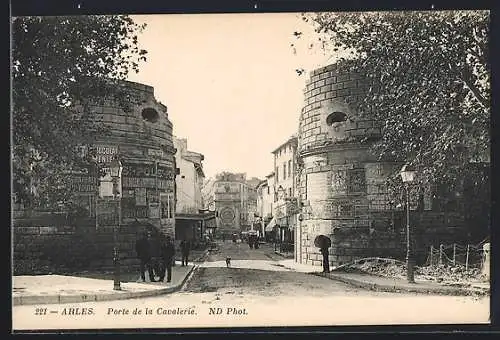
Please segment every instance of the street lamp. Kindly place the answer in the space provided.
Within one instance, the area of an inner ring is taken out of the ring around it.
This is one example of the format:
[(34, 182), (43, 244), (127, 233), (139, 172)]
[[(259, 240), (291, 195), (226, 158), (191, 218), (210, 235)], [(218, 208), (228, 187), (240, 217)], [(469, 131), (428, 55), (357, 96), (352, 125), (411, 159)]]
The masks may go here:
[(118, 187), (119, 181), (123, 169), (122, 164), (119, 159), (115, 157), (110, 164), (110, 175), (112, 179), (113, 185), (113, 198), (116, 203), (116, 214), (118, 218), (118, 222), (114, 224), (113, 235), (114, 244), (113, 253), (114, 275), (114, 290), (121, 290), (120, 279), (120, 268), (119, 251), (118, 234), (121, 224), (121, 193)]
[(402, 180), (406, 187), (407, 221), (406, 231), (407, 239), (406, 238), (407, 244), (406, 264), (407, 268), (407, 279), (409, 283), (414, 283), (414, 276), (413, 259), (411, 246), (410, 231), (410, 213), (409, 190), (409, 186), (414, 180), (416, 172), (408, 167), (408, 165), (404, 165), (401, 170), (400, 173)]

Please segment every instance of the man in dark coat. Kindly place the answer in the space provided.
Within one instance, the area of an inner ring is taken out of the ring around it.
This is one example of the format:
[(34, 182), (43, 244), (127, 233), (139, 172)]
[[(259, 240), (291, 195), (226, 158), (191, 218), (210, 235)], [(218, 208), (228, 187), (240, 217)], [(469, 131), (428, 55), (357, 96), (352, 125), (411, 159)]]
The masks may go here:
[(165, 276), (165, 270), (167, 275), (167, 282), (171, 282), (172, 269), (172, 265), (175, 258), (175, 248), (170, 236), (167, 236), (166, 241), (162, 243), (161, 249), (162, 261), (162, 269), (158, 276), (160, 276), (159, 281), (163, 281)]
[(163, 271), (161, 250), (162, 242), (159, 235), (155, 235), (155, 237), (151, 237), (149, 240), (150, 245), (151, 265), (152, 266), (155, 277), (157, 276), (161, 276), (161, 272)]
[(323, 273), (327, 273), (330, 272), (329, 261), (329, 253), (327, 245), (323, 245), (323, 246), (320, 250), (323, 257)]
[(190, 250), (190, 246), (189, 241), (183, 240), (180, 244), (181, 249), (182, 257), (181, 265), (183, 266), (188, 265), (188, 259)]
[(136, 252), (138, 257), (140, 261), (140, 266), (141, 278), (144, 283), (145, 281), (145, 272), (147, 268), (149, 275), (151, 281), (154, 282), (154, 275), (151, 260), (149, 237), (149, 233), (142, 233), (141, 238), (136, 241)]

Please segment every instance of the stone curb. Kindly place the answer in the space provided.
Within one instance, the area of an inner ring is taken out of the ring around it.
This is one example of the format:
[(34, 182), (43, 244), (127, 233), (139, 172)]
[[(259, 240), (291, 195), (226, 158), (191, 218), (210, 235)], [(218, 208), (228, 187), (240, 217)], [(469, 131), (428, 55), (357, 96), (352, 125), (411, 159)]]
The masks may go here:
[(209, 253), (209, 250), (207, 249), (205, 250), (204, 250), (203, 254), (200, 255), (200, 256), (193, 260), (193, 262), (203, 262), (205, 260)]
[(291, 255), (286, 255), (277, 251), (274, 251), (274, 253), (286, 259), (292, 259), (294, 258), (293, 254)]
[(76, 303), (87, 302), (109, 301), (149, 297), (172, 293), (181, 289), (194, 270), (197, 266), (193, 265), (180, 283), (170, 287), (156, 289), (152, 290), (135, 292), (116, 293), (106, 294), (75, 295), (56, 295), (36, 296), (37, 295), (30, 296), (21, 296), (13, 297), (12, 302), (13, 306), (25, 305), (48, 304)]
[(454, 288), (450, 287), (430, 288), (421, 287), (417, 286), (413, 287), (407, 287), (392, 285), (371, 283), (355, 279), (343, 277), (340, 275), (332, 275), (326, 276), (321, 273), (310, 273), (314, 275), (345, 283), (356, 287), (374, 291), (399, 293), (404, 292), (408, 292), (426, 294), (450, 295), (457, 296), (484, 295), (489, 295), (489, 290), (478, 288)]

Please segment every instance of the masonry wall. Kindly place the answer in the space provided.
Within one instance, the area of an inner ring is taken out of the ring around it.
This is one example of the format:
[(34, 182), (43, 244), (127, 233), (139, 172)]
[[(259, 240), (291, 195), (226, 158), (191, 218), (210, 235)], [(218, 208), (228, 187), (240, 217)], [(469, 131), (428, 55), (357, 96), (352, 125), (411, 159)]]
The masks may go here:
[[(78, 152), (85, 154), (92, 154), (101, 168), (107, 168), (115, 155), (119, 155), (123, 168), (121, 182), (121, 202), (120, 206), (110, 197), (99, 197), (99, 178), (96, 169), (81, 169), (72, 173), (72, 189), (74, 193), (74, 202), (79, 205), (80, 218), (64, 225), (73, 231), (69, 233), (61, 233), (61, 226), (49, 218), (41, 223), (36, 222), (37, 217), (28, 211), (19, 210), (13, 212), (16, 218), (13, 222), (16, 247), (13, 266), (20, 266), (25, 273), (30, 262), (37, 263), (45, 258), (44, 262), (64, 268), (61, 264), (56, 264), (60, 259), (69, 260), (74, 257), (73, 268), (67, 267), (68, 272), (74, 269), (80, 264), (87, 263), (86, 257), (93, 259), (87, 266), (94, 269), (108, 267), (112, 252), (112, 229), (117, 223), (118, 216), (122, 217), (120, 235), (124, 265), (135, 262), (134, 246), (138, 234), (151, 227), (157, 232), (175, 237), (175, 164), (172, 134), (172, 124), (168, 118), (167, 108), (154, 98), (154, 90), (152, 86), (125, 81), (121, 84), (133, 98), (131, 109), (126, 111), (117, 103), (107, 100), (102, 103), (91, 103), (90, 108), (97, 120), (109, 126), (111, 133), (101, 136), (91, 145), (82, 145)], [(41, 256), (40, 249), (44, 248), (46, 252), (51, 252), (51, 244), (58, 244), (69, 253), (60, 253), (59, 260), (56, 255), (49, 261), (46, 255)], [(82, 252), (75, 247), (62, 245), (69, 243), (79, 244), (87, 239), (90, 249)], [(51, 232), (36, 234), (37, 227), (42, 227)], [(111, 182), (102, 182), (100, 188), (111, 187)], [(28, 232), (19, 232), (26, 227), (33, 228)]]
[[(298, 225), (296, 244), (298, 248), (295, 261), (320, 266), (322, 258), (318, 248), (314, 244), (314, 239), (319, 235), (326, 235), (331, 239), (330, 260), (332, 265), (337, 265), (365, 257), (382, 256), (404, 259), (406, 248), (405, 222), (403, 211), (391, 205), (385, 182), (388, 175), (400, 168), (402, 164), (381, 163), (369, 151), (370, 143), (381, 135), (377, 122), (361, 117), (356, 111), (356, 103), (362, 100), (365, 92), (370, 85), (360, 73), (339, 71), (334, 64), (312, 71), (310, 79), (306, 82), (304, 106), (300, 116), (298, 150), (300, 161), (296, 179), (299, 196), (302, 203), (302, 221)], [(449, 213), (446, 221), (442, 214), (429, 211), (416, 212), (416, 201), (411, 200), (412, 222), (416, 225), (413, 240), (419, 262), (425, 261), (426, 248), (437, 238), (448, 240), (459, 234), (462, 221), (457, 214)], [(426, 204), (427, 210), (432, 204)]]
[[(64, 225), (55, 226), (42, 225), (32, 225), (18, 221), (13, 229), (13, 275), (47, 274), (51, 273), (66, 274), (90, 270), (113, 270), (113, 252), (114, 242), (112, 228), (106, 227), (97, 229), (86, 220), (80, 222), (78, 226)], [(137, 270), (138, 264), (135, 251), (135, 241), (138, 237), (136, 228), (129, 226), (122, 226), (119, 231), (118, 238), (121, 264), (123, 269), (129, 271)]]

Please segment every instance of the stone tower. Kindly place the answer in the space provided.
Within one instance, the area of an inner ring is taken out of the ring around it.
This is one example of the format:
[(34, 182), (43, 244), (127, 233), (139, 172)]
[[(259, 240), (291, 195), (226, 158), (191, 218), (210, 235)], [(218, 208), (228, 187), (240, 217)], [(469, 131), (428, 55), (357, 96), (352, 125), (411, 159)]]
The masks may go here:
[[(341, 70), (334, 64), (313, 71), (306, 83), (304, 106), (301, 113), (299, 125), (297, 186), (301, 207), (296, 244), (298, 248), (296, 255), (297, 262), (321, 266), (321, 254), (313, 242), (318, 235), (325, 235), (331, 239), (330, 257), (331, 265), (339, 265), (360, 258), (374, 256), (384, 256), (402, 259), (405, 253), (405, 232), (402, 208), (396, 208), (387, 191), (386, 180), (388, 176), (399, 170), (402, 165), (389, 162), (380, 162), (369, 151), (372, 142), (380, 137), (381, 132), (377, 122), (360, 115), (356, 110), (356, 104), (362, 100), (370, 85), (359, 72)], [(433, 213), (431, 198), (426, 196), (421, 207), (422, 212), (411, 217), (420, 227), (415, 236), (416, 242), (424, 249), (429, 241), (420, 236), (425, 234), (433, 226), (439, 225), (456, 226), (461, 223), (449, 213), (443, 224), (443, 215), (440, 211)], [(416, 210), (417, 203), (410, 200), (412, 210)]]
[(315, 237), (323, 234), (332, 240), (331, 254), (330, 259), (333, 265), (346, 262), (361, 254), (367, 247), (370, 225), (370, 209), (384, 210), (388, 202), (384, 194), (379, 191), (386, 165), (377, 162), (368, 152), (368, 145), (360, 141), (376, 137), (381, 133), (372, 120), (360, 120), (352, 104), (362, 99), (366, 86), (361, 74), (339, 72), (334, 65), (314, 70), (306, 84), (305, 103), (300, 117), (298, 150), (299, 158), (298, 187), (303, 208), (299, 233), (299, 262), (316, 265), (320, 265), (321, 256), (314, 244)]

